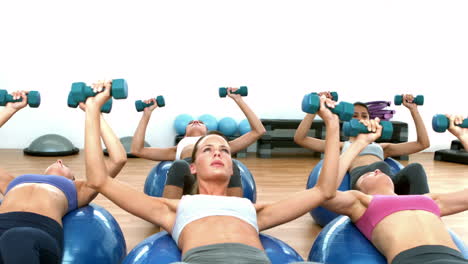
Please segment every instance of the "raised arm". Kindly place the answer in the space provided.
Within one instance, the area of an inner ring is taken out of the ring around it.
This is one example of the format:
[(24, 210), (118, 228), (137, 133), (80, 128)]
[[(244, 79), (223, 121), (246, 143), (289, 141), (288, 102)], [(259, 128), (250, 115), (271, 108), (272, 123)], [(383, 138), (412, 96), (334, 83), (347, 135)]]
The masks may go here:
[(464, 190), (455, 192), (439, 194), (435, 193), (426, 194), (430, 197), (437, 203), (439, 207), (441, 212), (441, 216), (451, 215), (462, 212), (468, 210), (468, 190), (466, 187)]
[[(100, 115), (100, 131), (101, 129), (100, 135), (104, 142), (107, 148), (109, 155), (109, 159), (105, 159), (106, 167), (109, 173), (109, 176), (113, 178), (116, 177), (126, 163), (127, 159), (125, 150), (118, 137), (114, 133), (111, 128), (107, 123), (101, 113)], [(78, 194), (78, 202), (79, 208), (88, 204), (97, 196), (98, 192), (94, 189), (87, 186), (86, 181), (80, 180), (76, 180), (75, 182), (77, 186)], [(84, 112), (86, 108), (84, 103), (80, 103), (80, 107)]]
[(468, 128), (463, 128), (459, 126), (455, 126), (461, 124), (462, 124), (464, 119), (461, 115), (446, 115), (449, 120), (449, 126), (448, 130), (455, 136), (460, 140), (465, 150), (468, 151)]
[(384, 150), (385, 157), (389, 157), (405, 155), (416, 153), (422, 151), (430, 146), (430, 142), (425, 125), (416, 105), (413, 101), (413, 96), (411, 95), (405, 94), (403, 100), (403, 105), (408, 108), (411, 114), (415, 124), (417, 135), (417, 139), (416, 141), (401, 143), (393, 144), (395, 143), (382, 143), (381, 145)]
[(382, 126), (379, 124), (380, 120), (379, 118), (368, 120), (360, 120), (368, 129), (374, 133), (362, 133), (357, 136), (352, 143), (348, 149), (343, 153), (341, 155), (339, 159), (339, 169), (337, 182), (337, 187), (340, 185), (345, 175), (349, 169), (353, 161), (365, 147), (376, 140), (381, 136), (382, 130)]
[(125, 210), (152, 223), (160, 225), (167, 230), (171, 230), (174, 217), (174, 203), (166, 199), (151, 197), (146, 195), (115, 179), (110, 177), (109, 172), (105, 164), (100, 139), (100, 108), (110, 97), (110, 81), (100, 82), (93, 84), (94, 91), (99, 93), (94, 97), (89, 97), (86, 101), (85, 143), (85, 157), (87, 182), (88, 186), (97, 190), (120, 207)]
[[(5, 107), (0, 111), (0, 128), (18, 111), (23, 108), (27, 105), (27, 91), (16, 91), (12, 93), (12, 95), (14, 100), (22, 98), (22, 102), (11, 103), (7, 103)], [(0, 191), (3, 195), (8, 185), (14, 178), (14, 176), (10, 174), (6, 171), (0, 167)]]
[(307, 149), (309, 149), (318, 152), (324, 152), (325, 150), (325, 140), (320, 139), (308, 136), (307, 135), (308, 132), (315, 118), (315, 114), (307, 114), (301, 122), (296, 131), (294, 137), (294, 142), (299, 145)]
[(109, 172), (109, 176), (113, 178), (117, 176), (126, 163), (127, 161), (127, 157), (125, 149), (119, 139), (115, 134), (104, 118), (101, 113), (100, 123), (101, 127), (101, 137), (104, 143), (107, 148), (109, 155), (109, 159), (105, 160), (108, 171)]
[(237, 88), (227, 88), (228, 96), (234, 100), (234, 101), (239, 107), (246, 117), (251, 127), (251, 131), (229, 142), (231, 149), (232, 153), (235, 153), (241, 150), (245, 149), (259, 139), (263, 135), (267, 132), (266, 131), (261, 121), (252, 110), (245, 102), (239, 94), (235, 94), (231, 93), (237, 90)]
[[(294, 138), (294, 142), (299, 145), (307, 149), (317, 152), (325, 152), (325, 140), (307, 136), (308, 132), (310, 129), (315, 118), (316, 114), (311, 114), (307, 113), (306, 115), (299, 125), (295, 133)], [(329, 99), (333, 100), (333, 97), (330, 92), (320, 92), (319, 95), (327, 97)], [(343, 144), (340, 143), (340, 150)]]
[(153, 102), (153, 105), (145, 108), (140, 121), (132, 139), (131, 152), (133, 155), (150, 160), (158, 161), (167, 160), (174, 160), (176, 153), (176, 147), (163, 148), (145, 147), (144, 144), (147, 127), (153, 111), (155, 109), (158, 107), (156, 102), (154, 98), (149, 100), (145, 101), (145, 103)]
[(339, 123), (338, 116), (331, 113), (331, 111), (324, 106), (325, 101), (333, 107), (334, 103), (328, 99), (321, 98), (321, 107), (319, 114), (324, 120), (327, 130), (325, 142), (325, 156), (324, 161), (318, 182), (313, 188), (297, 193), (291, 197), (272, 204), (264, 205), (256, 205), (259, 229), (264, 230), (290, 221), (303, 215), (319, 205), (324, 201), (333, 198), (336, 192), (336, 182), (338, 171), (338, 162), (340, 149), (339, 132)]
[(10, 103), (12, 102), (7, 103), (5, 107), (0, 113), (0, 127), (1, 127), (18, 111), (23, 108), (27, 105), (27, 91), (16, 91), (12, 93), (13, 99), (16, 100), (22, 98), (22, 102)]

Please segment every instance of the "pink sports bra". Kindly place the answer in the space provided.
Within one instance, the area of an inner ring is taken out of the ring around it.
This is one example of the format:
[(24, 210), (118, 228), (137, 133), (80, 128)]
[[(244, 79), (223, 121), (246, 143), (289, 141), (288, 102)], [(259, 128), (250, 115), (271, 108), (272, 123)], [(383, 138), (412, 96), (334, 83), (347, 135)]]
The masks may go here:
[(424, 195), (374, 195), (366, 211), (355, 224), (358, 229), (365, 235), (368, 240), (371, 240), (372, 233), (375, 227), (383, 218), (396, 212), (408, 210), (421, 210), (430, 212), (440, 217), (440, 208), (432, 199)]

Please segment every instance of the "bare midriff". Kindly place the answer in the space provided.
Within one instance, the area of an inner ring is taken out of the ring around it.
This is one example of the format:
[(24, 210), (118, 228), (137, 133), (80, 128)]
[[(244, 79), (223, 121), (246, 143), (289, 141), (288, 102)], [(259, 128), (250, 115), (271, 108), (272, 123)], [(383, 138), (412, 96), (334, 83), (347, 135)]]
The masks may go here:
[(62, 217), (66, 214), (68, 207), (68, 201), (64, 193), (59, 189), (49, 184), (35, 183), (23, 183), (12, 188), (7, 194), (0, 205), (0, 213), (17, 212), (29, 212), (39, 214), (51, 218), (56, 221), (62, 226)]
[(201, 246), (224, 243), (239, 243), (257, 248), (261, 250), (264, 250), (259, 238), (259, 235), (253, 226), (238, 218), (230, 216), (208, 216), (210, 217), (205, 217), (192, 222), (185, 226), (179, 238), (179, 246), (182, 250), (182, 254), (191, 249)]

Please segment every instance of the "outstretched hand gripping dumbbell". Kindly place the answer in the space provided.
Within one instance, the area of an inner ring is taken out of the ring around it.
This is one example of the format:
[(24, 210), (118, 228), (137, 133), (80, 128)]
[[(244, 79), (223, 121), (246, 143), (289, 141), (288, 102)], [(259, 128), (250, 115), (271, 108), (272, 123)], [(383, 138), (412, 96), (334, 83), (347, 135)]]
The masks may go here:
[[(113, 101), (112, 97), (111, 99), (107, 100), (105, 104), (101, 107), (100, 111), (104, 113), (110, 113), (112, 109)], [(72, 108), (77, 108), (79, 104), (79, 102), (76, 102), (73, 98), (71, 91), (68, 96), (67, 105)]]
[[(144, 110), (144, 108), (151, 106), (155, 103), (154, 102), (146, 103), (145, 104), (142, 100), (138, 100), (136, 101), (135, 102), (135, 106), (137, 111), (140, 112)], [(164, 107), (165, 105), (165, 101), (163, 96), (158, 96), (154, 99), (156, 99), (156, 103), (158, 107)]]
[[(307, 94), (303, 97), (302, 104), (302, 111), (307, 113), (314, 114), (320, 109), (320, 96), (316, 93)], [(351, 120), (354, 114), (354, 105), (350, 103), (346, 102), (341, 102), (334, 107), (329, 109), (334, 113), (339, 116), (340, 120), (347, 121)], [(337, 93), (336, 96), (337, 99)]]
[[(248, 94), (248, 90), (247, 86), (240, 86), (236, 91), (230, 92), (233, 94), (240, 94), (242, 96), (247, 96)], [(222, 97), (226, 97), (228, 93), (227, 90), (228, 89), (224, 87), (220, 87), (219, 90), (219, 96)]]
[[(348, 122), (344, 122), (343, 125), (343, 131), (345, 136), (351, 137), (355, 137), (359, 134), (364, 133), (374, 133), (370, 131), (369, 131), (367, 127), (358, 120), (357, 119), (353, 119)], [(389, 121), (380, 121), (380, 125), (382, 126), (382, 130), (381, 139), (388, 140), (386, 139), (391, 139), (393, 132), (393, 126), (391, 122)]]
[[(433, 130), (437, 132), (441, 133), (445, 132), (448, 128), (450, 124), (450, 120), (444, 115), (440, 114), (437, 114), (433, 116), (432, 123)], [(462, 128), (468, 128), (468, 118), (464, 118), (461, 124), (454, 124)]]
[[(27, 94), (27, 103), (30, 107), (35, 108), (39, 107), (41, 100), (40, 93), (37, 91), (29, 91)], [(0, 106), (5, 106), (7, 103), (11, 102), (13, 103), (18, 102), (22, 102), (23, 99), (21, 98), (14, 100), (12, 95), (8, 94), (7, 90), (0, 90)]]
[[(417, 96), (413, 98), (413, 103), (415, 103), (417, 105), (423, 105), (424, 103), (424, 96), (422, 95), (417, 95)], [(403, 101), (403, 96), (401, 95), (396, 95), (394, 98), (394, 104), (397, 105), (401, 105)]]
[[(72, 97), (78, 102), (85, 102), (86, 98), (97, 95), (97, 93), (93, 91), (92, 87), (88, 86), (83, 82), (76, 82), (72, 84), (71, 91)], [(111, 92), (111, 96), (116, 99), (126, 99), (128, 95), (128, 87), (127, 82), (123, 79), (114, 79), (112, 81)]]
[[(80, 102), (85, 102), (88, 97), (95, 96), (97, 93), (93, 91), (92, 87), (88, 86), (83, 82), (76, 82), (72, 84), (71, 90), (68, 97), (67, 103), (69, 107), (76, 108)], [(126, 80), (122, 79), (114, 79), (112, 81), (111, 92), (111, 96), (116, 99), (126, 99), (128, 96), (128, 86)], [(109, 113), (112, 108), (112, 98), (111, 98), (102, 106), (101, 111), (105, 113)]]

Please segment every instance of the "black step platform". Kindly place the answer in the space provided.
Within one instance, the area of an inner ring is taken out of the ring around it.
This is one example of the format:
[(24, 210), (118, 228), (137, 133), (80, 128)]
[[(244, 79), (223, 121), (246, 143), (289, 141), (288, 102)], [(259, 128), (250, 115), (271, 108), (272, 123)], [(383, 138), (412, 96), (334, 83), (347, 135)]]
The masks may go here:
[(451, 162), (464, 164), (468, 164), (468, 153), (464, 150), (445, 149), (443, 150), (439, 150), (434, 153), (434, 160)]
[(464, 148), (461, 142), (459, 141), (461, 140), (454, 140), (451, 143), (451, 145), (450, 149), (453, 150), (464, 150)]
[[(257, 143), (257, 156), (261, 158), (271, 158), (273, 154), (310, 153), (318, 157), (323, 158), (323, 153), (314, 152), (306, 149), (294, 143), (294, 135), (302, 119), (260, 119), (266, 130), (266, 134), (259, 139)], [(394, 132), (390, 140), (376, 142), (385, 142), (398, 143), (407, 142), (408, 138), (408, 127), (407, 123), (396, 121), (392, 121)], [(320, 139), (325, 139), (326, 132), (326, 128), (323, 120), (314, 120), (310, 129), (308, 132), (308, 136)], [(345, 141), (349, 139), (341, 133), (340, 137), (340, 141)], [(401, 156), (399, 157), (393, 157), (402, 160), (408, 160), (408, 156)], [(340, 122), (340, 127), (342, 126), (343, 122)]]

